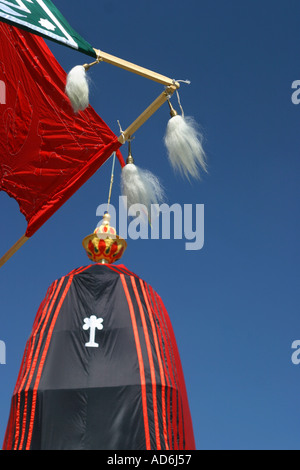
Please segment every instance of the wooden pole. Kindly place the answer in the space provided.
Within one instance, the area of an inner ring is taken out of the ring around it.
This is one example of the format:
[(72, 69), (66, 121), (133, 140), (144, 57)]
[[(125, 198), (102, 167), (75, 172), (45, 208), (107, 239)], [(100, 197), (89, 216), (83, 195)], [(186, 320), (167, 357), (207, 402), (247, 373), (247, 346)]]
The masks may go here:
[(30, 239), (24, 235), (7, 251), (7, 252), (0, 260), (0, 269), (19, 249)]
[(128, 139), (130, 137), (152, 116), (168, 99), (177, 89), (176, 85), (170, 85), (149, 107), (120, 135), (118, 139), (120, 143), (124, 144)]
[(94, 49), (97, 55), (98, 62), (102, 61), (134, 73), (146, 78), (150, 79), (166, 86), (172, 85), (174, 84), (177, 88), (181, 87), (179, 83), (170, 78), (145, 68), (132, 63), (125, 60), (104, 52), (97, 49)]

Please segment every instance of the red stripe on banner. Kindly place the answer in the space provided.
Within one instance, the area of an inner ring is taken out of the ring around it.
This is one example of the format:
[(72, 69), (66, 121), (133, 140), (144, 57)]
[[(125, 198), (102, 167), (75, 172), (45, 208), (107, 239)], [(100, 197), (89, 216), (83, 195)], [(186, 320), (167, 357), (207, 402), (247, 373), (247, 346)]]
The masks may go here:
[(133, 306), (129, 292), (124, 275), (120, 273), (120, 277), (128, 304), (133, 330), (137, 352), (140, 374), (141, 383), (142, 401), (143, 412), (144, 420), (145, 433), (146, 443), (146, 449), (151, 451), (151, 446), (149, 426), (148, 413), (147, 407), (146, 384), (144, 366), (141, 347), (140, 342), (136, 320)]
[[(20, 384), (24, 377), (27, 367), (29, 355), (34, 343), (32, 335), (27, 342), (26, 345), (21, 365), (18, 377), (13, 394), (16, 394), (19, 388)], [(38, 325), (40, 321), (41, 315), (43, 314), (45, 306), (47, 306), (50, 298), (52, 294), (55, 289), (56, 281), (48, 289), (45, 297), (39, 308), (33, 324), (32, 331), (36, 331), (39, 326)]]
[(153, 358), (151, 345), (149, 337), (148, 329), (142, 304), (139, 295), (136, 284), (135, 279), (131, 276), (130, 278), (138, 305), (140, 313), (146, 344), (149, 361), (152, 387), (153, 401), (154, 422), (155, 428), (155, 433), (157, 446), (157, 450), (161, 450), (160, 436), (159, 427), (158, 413), (157, 404), (157, 394), (156, 383), (155, 370)]
[[(33, 375), (36, 364), (37, 359), (32, 361), (36, 336), (36, 332), (35, 332), (32, 339), (32, 343), (30, 353), (27, 360), (25, 369), (26, 373), (24, 376), (20, 386), (17, 392), (18, 407), (17, 408), (16, 430), (15, 447), (15, 451), (18, 447), (19, 438), (20, 432), (20, 394), (26, 382), (27, 377), (29, 374), (29, 378), (27, 382), (27, 385), (24, 391), (25, 393), (25, 403), (23, 413), (23, 418), (24, 434), (25, 432), (26, 424), (27, 402), (28, 395), (28, 391), (30, 384), (32, 375)], [(54, 301), (52, 303), (48, 315), (47, 314), (48, 306), (50, 302), (50, 297), (47, 303), (40, 318), (40, 323), (38, 329), (43, 322), (45, 317), (48, 318), (50, 314)], [(42, 335), (40, 335), (40, 341), (37, 346), (39, 349), (39, 345), (42, 340)], [(55, 285), (54, 290), (55, 292), (57, 284), (56, 280), (54, 284)], [(58, 290), (57, 292), (56, 296), (58, 294)], [(28, 373), (31, 372), (31, 374)]]
[(25, 371), (26, 370), (25, 365), (28, 359), (28, 351), (31, 350), (32, 338), (28, 338), (30, 339), (27, 341), (20, 369), (15, 387), (11, 404), (12, 409), (11, 410), (8, 424), (5, 436), (5, 444), (4, 449), (11, 449), (13, 445), (14, 430), (14, 426), (16, 422), (17, 416), (17, 409), (18, 399), (17, 390), (22, 379), (23, 379)]
[(147, 308), (152, 329), (155, 347), (157, 357), (158, 361), (161, 381), (162, 399), (162, 409), (163, 429), (165, 445), (167, 450), (169, 450), (166, 420), (165, 397), (166, 385), (163, 366), (159, 347), (156, 329), (152, 311), (143, 281), (140, 278), (140, 284), (142, 289), (143, 295)]
[(5, 435), (3, 445), (3, 450), (8, 450), (12, 448), (13, 439), (13, 435), (14, 435), (13, 431), (16, 415), (16, 396), (13, 396), (11, 403), (11, 407), (10, 416)]
[[(46, 328), (49, 319), (55, 302), (60, 290), (62, 284), (65, 278), (62, 278), (55, 292), (55, 295), (50, 304), (50, 302), (50, 298), (40, 319), (39, 328), (44, 322), (44, 324), (41, 330), (39, 339), (32, 363), (30, 368), (26, 367), (27, 371), (22, 384), (21, 388), (23, 387), (27, 376), (29, 371), (30, 371), (26, 386), (24, 392), (25, 392), (24, 396), (25, 402), (24, 406), (23, 417), (22, 432), (21, 441), (19, 445), (19, 450), (21, 450), (23, 446), (26, 431), (27, 419), (28, 397), (28, 391), (34, 374), (36, 369), (37, 364), (44, 332)], [(32, 350), (30, 361), (32, 359), (33, 351), (33, 347)], [(18, 395), (20, 395), (20, 389)], [(49, 303), (50, 306), (48, 311)], [(45, 317), (45, 322), (43, 321)]]
[[(33, 340), (32, 335), (27, 342), (23, 357), (22, 363), (20, 369), (18, 378), (15, 386), (14, 393), (14, 394), (17, 393), (21, 380), (24, 378), (24, 375), (28, 361), (28, 352), (32, 350), (32, 348)], [(53, 290), (55, 290), (56, 282), (49, 287), (49, 288), (44, 299), (39, 308), (33, 324), (32, 331), (36, 331), (38, 323), (40, 322), (41, 315), (43, 314), (45, 306), (48, 305), (50, 297), (51, 297)]]
[(157, 296), (159, 303), (164, 314), (171, 340), (174, 346), (174, 351), (177, 368), (180, 389), (181, 393), (180, 394), (182, 401), (184, 417), (185, 417), (185, 450), (195, 450), (196, 448), (195, 442), (192, 422), (187, 393), (186, 388), (185, 381), (180, 358), (179, 352), (177, 346), (176, 340), (172, 325), (167, 311), (160, 297)]
[[(15, 416), (14, 420), (16, 419), (15, 424), (17, 420), (19, 426), (19, 416), (18, 401), (19, 397), (18, 392), (22, 387), (20, 387), (20, 382), (24, 383), (24, 378), (27, 369), (27, 375), (28, 373), (28, 363), (32, 357), (32, 353), (34, 346), (34, 338), (31, 336), (27, 342), (23, 357), (22, 363), (20, 369), (18, 377), (13, 394), (16, 395), (14, 402), (15, 404)], [(56, 283), (53, 283), (47, 291), (46, 296), (40, 306), (35, 319), (33, 326), (32, 331), (36, 331), (37, 325), (44, 311), (45, 307), (47, 308), (49, 301), (48, 299), (51, 297), (53, 290), (55, 290)], [(9, 440), (8, 444), (9, 448), (12, 448), (13, 434), (12, 428), (9, 435)]]
[[(173, 429), (174, 429), (174, 449), (178, 451), (178, 443), (179, 439), (178, 428), (178, 422), (180, 418), (178, 415), (178, 404), (179, 388), (178, 384), (177, 375), (176, 363), (173, 350), (172, 341), (169, 334), (169, 330), (164, 313), (161, 309), (160, 303), (158, 301), (159, 297), (156, 293), (154, 293), (157, 303), (158, 307), (158, 311), (159, 311), (165, 325), (166, 337), (168, 345), (170, 358), (172, 365), (173, 384), (174, 388), (172, 391), (173, 394), (172, 403)], [(175, 393), (175, 398), (174, 396)]]
[(28, 439), (27, 440), (26, 450), (29, 450), (31, 442), (34, 422), (35, 413), (38, 388), (42, 373), (47, 354), (52, 336), (54, 327), (62, 305), (68, 292), (74, 276), (70, 276), (66, 286), (59, 301), (58, 305), (53, 316), (48, 332), (45, 346), (43, 351), (38, 370), (37, 375), (33, 389), (32, 407), (29, 425)]
[(16, 384), (14, 390), (13, 394), (17, 393), (17, 391), (21, 382), (24, 377), (26, 369), (26, 367), (28, 359), (28, 351), (31, 351), (32, 345), (32, 337), (30, 337), (27, 342), (26, 345), (22, 361)]
[(174, 437), (174, 445), (173, 443), (174, 450), (178, 450), (178, 440), (177, 433), (178, 435), (177, 420), (177, 394), (176, 373), (172, 349), (171, 343), (168, 336), (168, 330), (166, 325), (164, 321), (164, 318), (158, 304), (156, 302), (156, 294), (150, 285), (151, 294), (154, 302), (156, 303), (158, 316), (161, 328), (163, 332), (166, 349), (166, 354), (168, 366), (170, 373), (171, 383), (171, 387), (170, 394), (172, 394), (172, 433)]
[(139, 276), (134, 273), (128, 269), (123, 265), (117, 265), (116, 267), (126, 274), (132, 276), (133, 276), (138, 279), (139, 279)]
[(93, 266), (92, 264), (87, 266), (86, 266), (78, 268), (77, 268), (69, 273), (68, 276), (74, 276), (83, 272)]
[(111, 270), (119, 274), (119, 275), (122, 274), (126, 274), (128, 273), (124, 273), (122, 270), (118, 269), (117, 268), (117, 267), (110, 265), (104, 265), (107, 267)]
[(161, 310), (163, 315), (170, 340), (171, 347), (174, 364), (174, 368), (175, 374), (174, 376), (177, 390), (178, 390), (178, 399), (177, 403), (178, 407), (178, 412), (177, 421), (178, 425), (177, 444), (179, 444), (179, 448), (182, 449), (184, 448), (184, 431), (183, 426), (182, 393), (181, 394), (182, 389), (178, 369), (181, 363), (177, 349), (174, 333), (172, 337), (172, 331), (171, 323), (169, 319), (168, 313), (163, 304), (160, 297), (156, 293), (157, 302)]
[(167, 347), (165, 335), (164, 330), (161, 324), (161, 321), (158, 314), (157, 307), (155, 302), (151, 296), (150, 290), (150, 286), (148, 284), (148, 291), (147, 293), (152, 304), (158, 325), (160, 334), (159, 336), (161, 352), (164, 362), (165, 374), (167, 382), (168, 387), (167, 392), (167, 410), (168, 426), (169, 444), (172, 449), (172, 438), (171, 415), (171, 407), (170, 409), (171, 396), (170, 398), (171, 392), (172, 383), (171, 374), (171, 370), (167, 353)]
[(32, 331), (34, 331), (36, 330), (36, 326), (39, 322), (44, 309), (44, 306), (48, 303), (48, 299), (51, 298), (56, 287), (56, 285), (54, 282), (48, 289), (46, 293), (46, 295), (40, 306), (38, 310), (33, 324)]
[[(108, 268), (118, 273), (119, 274), (123, 274), (136, 277), (137, 279), (138, 277), (138, 276), (127, 269), (125, 266), (121, 265), (114, 265), (116, 266), (108, 265), (104, 265)], [(101, 265), (100, 262), (99, 264)]]

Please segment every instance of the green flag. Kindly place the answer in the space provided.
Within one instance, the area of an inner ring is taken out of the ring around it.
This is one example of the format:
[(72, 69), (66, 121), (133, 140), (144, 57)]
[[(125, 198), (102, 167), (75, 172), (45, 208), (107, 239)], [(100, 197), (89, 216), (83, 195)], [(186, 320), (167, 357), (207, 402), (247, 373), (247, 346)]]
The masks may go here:
[(0, 0), (0, 21), (5, 22), (38, 35), (42, 36), (82, 52), (96, 58), (96, 54), (91, 45), (82, 38), (70, 25), (55, 6), (50, 0)]

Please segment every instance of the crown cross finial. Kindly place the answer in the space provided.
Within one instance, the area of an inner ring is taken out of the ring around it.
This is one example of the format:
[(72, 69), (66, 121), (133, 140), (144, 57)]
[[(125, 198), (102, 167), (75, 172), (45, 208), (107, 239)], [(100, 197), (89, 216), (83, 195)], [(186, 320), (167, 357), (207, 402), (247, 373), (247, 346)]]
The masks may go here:
[(103, 217), (102, 221), (95, 230), (94, 233), (85, 237), (82, 243), (89, 259), (97, 263), (110, 264), (119, 260), (122, 256), (127, 246), (127, 244), (125, 240), (117, 235), (115, 228), (110, 225), (110, 216), (108, 212), (106, 212)]

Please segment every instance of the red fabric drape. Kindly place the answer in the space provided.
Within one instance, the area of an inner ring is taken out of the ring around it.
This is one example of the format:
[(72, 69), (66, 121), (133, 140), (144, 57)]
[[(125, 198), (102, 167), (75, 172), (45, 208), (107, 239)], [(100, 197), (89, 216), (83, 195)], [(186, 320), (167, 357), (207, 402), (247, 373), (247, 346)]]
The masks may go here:
[(0, 27), (0, 79), (2, 94), (0, 103), (0, 188), (18, 201), (20, 208), (28, 223), (26, 236), (30, 237), (70, 197), (74, 194), (121, 145), (115, 135), (91, 107), (75, 115), (65, 92), (66, 74), (53, 55), (42, 38), (2, 23)]

